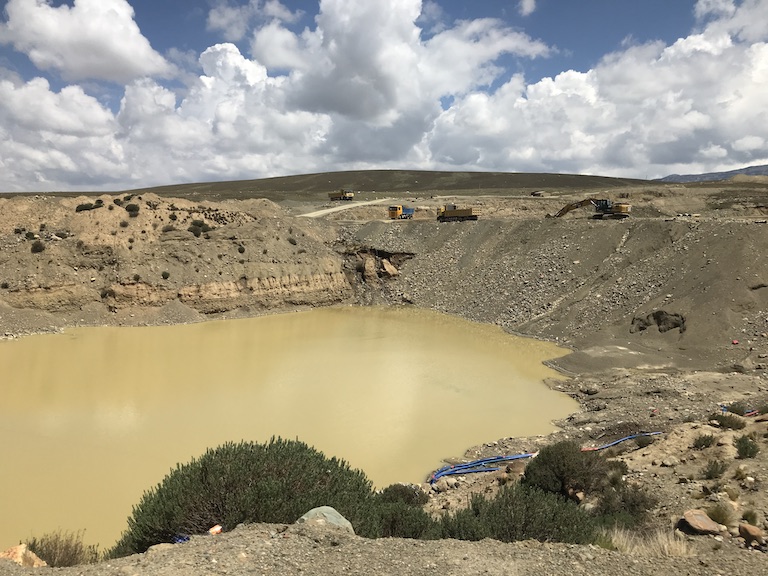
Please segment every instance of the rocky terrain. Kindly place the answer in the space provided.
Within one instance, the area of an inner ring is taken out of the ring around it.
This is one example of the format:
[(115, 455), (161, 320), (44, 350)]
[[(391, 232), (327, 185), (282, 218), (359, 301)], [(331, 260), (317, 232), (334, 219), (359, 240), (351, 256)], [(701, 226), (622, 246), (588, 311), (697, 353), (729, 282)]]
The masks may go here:
[[(77, 325), (149, 325), (268, 314), (291, 309), (342, 304), (383, 304), (429, 308), (565, 345), (573, 352), (550, 363), (571, 378), (550, 384), (579, 400), (583, 410), (558, 423), (562, 430), (548, 438), (493, 438), (447, 461), (531, 451), (564, 436), (595, 447), (638, 432), (663, 432), (648, 446), (631, 441), (611, 450), (629, 466), (628, 479), (650, 488), (661, 500), (653, 515), (658, 527), (669, 532), (685, 510), (723, 504), (731, 509), (730, 530), (715, 536), (688, 536), (689, 557), (632, 556), (602, 549), (533, 543), (370, 541), (325, 530), (257, 525), (105, 564), (63, 570), (66, 574), (435, 573), (615, 574), (619, 565), (625, 574), (692, 574), (759, 573), (766, 568), (764, 552), (748, 550), (735, 528), (746, 511), (763, 529), (768, 515), (768, 424), (746, 417), (747, 428), (736, 432), (715, 426), (710, 417), (723, 404), (739, 401), (753, 408), (768, 402), (768, 265), (763, 257), (767, 249), (768, 184), (742, 177), (738, 181), (686, 185), (550, 175), (475, 175), (424, 173), (344, 173), (297, 179), (182, 186), (115, 194), (67, 195), (21, 195), (0, 197), (0, 333), (10, 338)], [(466, 504), (469, 492), (492, 493), (504, 479), (489, 474), (459, 476), (429, 500), (434, 514)], [(631, 202), (633, 216), (625, 220), (593, 220), (587, 207), (558, 218), (546, 218), (565, 204), (588, 196)], [(448, 201), (480, 211), (478, 222), (437, 223), (434, 209)], [(762, 448), (756, 459), (735, 460), (734, 437), (753, 431)], [(338, 212), (327, 198), (328, 186), (355, 188), (358, 197)], [(400, 202), (416, 208), (413, 221), (388, 221), (385, 206)], [(705, 480), (701, 469), (713, 458), (730, 464), (720, 480)], [(716, 439), (710, 448), (693, 449), (694, 439), (709, 433)], [(0, 574), (28, 573), (7, 562), (0, 562)]]

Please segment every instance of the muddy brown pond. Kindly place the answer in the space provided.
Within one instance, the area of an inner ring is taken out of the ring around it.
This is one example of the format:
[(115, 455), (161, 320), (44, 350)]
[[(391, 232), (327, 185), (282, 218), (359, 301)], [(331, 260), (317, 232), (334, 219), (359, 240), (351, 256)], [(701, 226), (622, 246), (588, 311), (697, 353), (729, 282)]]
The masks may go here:
[(84, 540), (109, 549), (126, 527), (127, 518), (145, 490), (157, 485), (171, 469), (227, 441), (267, 441), (272, 435), (299, 439), (364, 471), (378, 488), (397, 482), (421, 482), (448, 457), (460, 456), (468, 447), (504, 437), (543, 434), (554, 430), (551, 422), (578, 409), (574, 400), (551, 390), (541, 381), (558, 375), (541, 362), (568, 352), (549, 343), (511, 336), (496, 327), (416, 309), (344, 307), (254, 318), (174, 326), (129, 328), (85, 328), (0, 342), (2, 381), (0, 409), (0, 452), (4, 456), (0, 485), (0, 550), (51, 531), (84, 531)]

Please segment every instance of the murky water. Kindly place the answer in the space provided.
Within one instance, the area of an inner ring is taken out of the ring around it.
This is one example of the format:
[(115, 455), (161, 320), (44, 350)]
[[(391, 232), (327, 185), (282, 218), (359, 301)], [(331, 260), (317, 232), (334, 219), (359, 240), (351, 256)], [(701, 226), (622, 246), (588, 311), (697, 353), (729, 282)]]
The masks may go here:
[(128, 515), (144, 491), (156, 485), (179, 462), (185, 462), (226, 441), (266, 441), (273, 435), (299, 439), (366, 472), (379, 488), (398, 481), (420, 482), (448, 456), (460, 456), (469, 446), (503, 437), (547, 433), (553, 429), (550, 422), (577, 409), (574, 401), (541, 385), (542, 378), (557, 375), (541, 363), (566, 352), (548, 343), (508, 336), (499, 329), (425, 311), (409, 309), (335, 308), (243, 320), (148, 328), (91, 328), (0, 342), (1, 385), (0, 390), (0, 549), (54, 530), (85, 531), (85, 540), (109, 548), (125, 528)]

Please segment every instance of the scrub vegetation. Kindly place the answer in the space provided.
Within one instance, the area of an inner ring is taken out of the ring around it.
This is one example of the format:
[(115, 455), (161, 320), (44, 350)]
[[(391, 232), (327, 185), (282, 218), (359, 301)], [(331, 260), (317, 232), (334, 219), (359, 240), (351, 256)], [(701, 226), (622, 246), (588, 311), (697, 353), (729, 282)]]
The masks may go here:
[(33, 538), (25, 542), (28, 548), (51, 567), (67, 567), (98, 562), (101, 556), (97, 546), (83, 544), (83, 532), (67, 532), (57, 531)]
[[(351, 468), (345, 461), (328, 457), (302, 442), (273, 438), (263, 445), (249, 442), (229, 443), (207, 451), (203, 456), (173, 469), (158, 486), (146, 492), (128, 520), (128, 529), (107, 555), (117, 557), (146, 551), (152, 545), (202, 533), (218, 523), (227, 532), (242, 523), (292, 523), (312, 508), (331, 505), (350, 521), (358, 535), (369, 538), (392, 537), (423, 539), (451, 538), (469, 540), (492, 538), (506, 542), (530, 539), (574, 543), (593, 543), (599, 540), (601, 527), (631, 526), (643, 521), (647, 509), (654, 505), (653, 499), (638, 489), (625, 485), (622, 479), (623, 467), (595, 452), (582, 452), (574, 442), (562, 442), (546, 448), (530, 463), (521, 483), (504, 487), (491, 499), (475, 494), (468, 508), (435, 519), (422, 509), (428, 498), (420, 487), (396, 484), (376, 493), (364, 472)], [(586, 494), (597, 504), (591, 510), (579, 505), (578, 495)]]

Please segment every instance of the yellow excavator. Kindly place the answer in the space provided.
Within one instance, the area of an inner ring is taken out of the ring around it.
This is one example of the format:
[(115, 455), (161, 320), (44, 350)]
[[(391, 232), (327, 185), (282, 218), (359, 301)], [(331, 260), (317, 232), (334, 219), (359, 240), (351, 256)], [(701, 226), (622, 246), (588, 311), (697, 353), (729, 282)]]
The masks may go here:
[(629, 217), (631, 210), (631, 205), (627, 203), (615, 203), (608, 199), (604, 199), (587, 198), (566, 205), (553, 215), (547, 214), (547, 218), (559, 218), (571, 211), (591, 204), (595, 209), (595, 214), (591, 217), (594, 219), (623, 219)]

